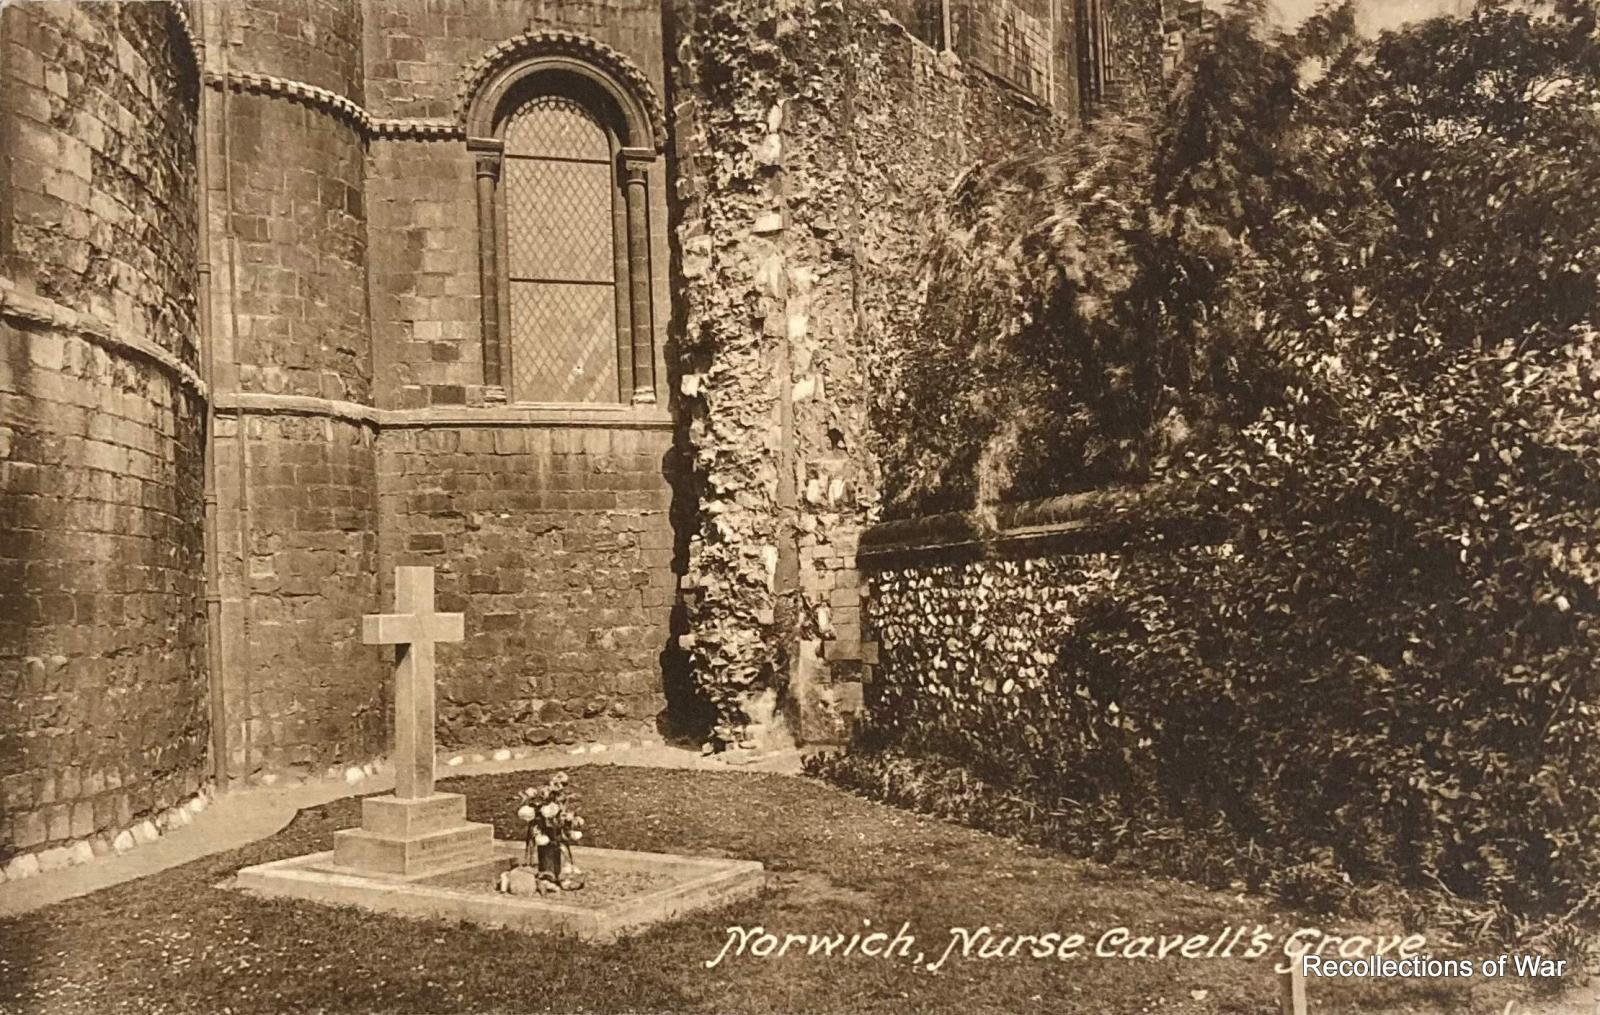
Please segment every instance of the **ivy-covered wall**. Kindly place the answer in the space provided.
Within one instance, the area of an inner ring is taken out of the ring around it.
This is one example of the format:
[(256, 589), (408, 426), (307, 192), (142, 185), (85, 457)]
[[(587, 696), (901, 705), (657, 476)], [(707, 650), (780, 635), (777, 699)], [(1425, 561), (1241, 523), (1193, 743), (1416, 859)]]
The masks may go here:
[(1054, 108), (914, 37), (901, 23), (862, 4), (829, 0), (726, 0), (678, 4), (675, 94), (679, 212), (676, 231), (684, 287), (675, 381), (684, 445), (693, 463), (680, 503), (687, 577), (682, 646), (693, 674), (720, 712), (719, 740), (735, 741), (763, 691), (806, 740), (837, 740), (860, 701), (861, 591), (854, 557), (859, 534), (877, 515), (878, 481), (869, 426), (869, 391), (892, 346), (915, 342), (912, 307), (926, 210), (972, 162), (1040, 143), (1072, 128), (1072, 106)]

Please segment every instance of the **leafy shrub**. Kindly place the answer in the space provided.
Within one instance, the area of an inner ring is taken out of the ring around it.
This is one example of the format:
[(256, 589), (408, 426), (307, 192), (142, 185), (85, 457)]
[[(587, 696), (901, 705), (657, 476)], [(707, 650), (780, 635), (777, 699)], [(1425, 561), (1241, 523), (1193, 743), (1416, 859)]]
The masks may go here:
[[(884, 660), (863, 741), (951, 757), (999, 790), (1121, 816), (1143, 836), (1174, 826), (1237, 857), (1265, 848), (1279, 888), (1306, 901), (1330, 900), (1339, 880), (1430, 887), (1501, 913), (1570, 917), (1600, 874), (1600, 322), (1595, 291), (1600, 278), (1600, 38), (1592, 5), (1565, 1), (1539, 11), (1486, 1), (1468, 20), (1435, 20), (1372, 42), (1355, 38), (1348, 9), (1329, 9), (1289, 37), (1268, 30), (1253, 5), (1234, 7), (1196, 56), (1161, 115), (1121, 140), (1091, 138), (1049, 170), (998, 167), (957, 194), (929, 265), (930, 365), (901, 361), (902, 397), (880, 401), (892, 502), (905, 513), (1158, 476), (1199, 492), (1186, 510), (1216, 518), (1225, 536), (1213, 549), (1124, 554), (1115, 578), (1080, 598), (1068, 623), (1036, 628), (1030, 649), (1054, 660), (1033, 689), (985, 697), (976, 666), (951, 698), (921, 694), (917, 672), (946, 649), (882, 631), (884, 603), (873, 603)], [(1114, 823), (1096, 818), (1090, 847), (1115, 846)], [(992, 650), (983, 665), (1024, 666), (1027, 652)]]

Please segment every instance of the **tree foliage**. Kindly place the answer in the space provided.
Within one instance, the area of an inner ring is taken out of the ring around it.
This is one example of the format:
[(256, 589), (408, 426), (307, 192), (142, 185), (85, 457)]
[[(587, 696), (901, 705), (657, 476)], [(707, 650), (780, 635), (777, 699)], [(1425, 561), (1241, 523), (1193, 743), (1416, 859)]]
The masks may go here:
[[(1000, 723), (966, 741), (1017, 759), (1021, 779), (1115, 799), (1125, 812), (1231, 829), (1233, 843), (1272, 842), (1286, 860), (1329, 864), (1343, 876), (1436, 885), (1519, 912), (1565, 912), (1600, 881), (1600, 355), (1596, 298), (1600, 275), (1600, 36), (1593, 4), (1568, 0), (1533, 8), (1486, 0), (1466, 19), (1435, 19), (1371, 41), (1357, 37), (1349, 7), (1329, 7), (1290, 35), (1268, 29), (1257, 4), (1235, 4), (1193, 56), (1164, 109), (1144, 125), (1115, 124), (1062, 152), (981, 170), (952, 198), (927, 265), (927, 356), (901, 361), (898, 394), (879, 403), (892, 504), (905, 513), (1164, 477), (1200, 489), (1196, 510), (1223, 519), (1225, 552), (1130, 555), (1110, 589), (1086, 604), (1059, 648), (1060, 699), (1079, 711), (1041, 762)], [(1096, 772), (1095, 785), (1061, 785), (1070, 772)]]

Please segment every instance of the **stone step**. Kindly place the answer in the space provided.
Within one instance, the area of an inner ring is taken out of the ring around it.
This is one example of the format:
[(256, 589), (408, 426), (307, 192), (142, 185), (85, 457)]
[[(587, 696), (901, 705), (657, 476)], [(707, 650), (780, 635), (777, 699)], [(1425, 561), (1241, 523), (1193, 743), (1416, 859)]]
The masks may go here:
[(493, 827), (487, 823), (465, 823), (457, 827), (410, 837), (396, 837), (380, 835), (364, 829), (354, 829), (335, 832), (334, 865), (361, 873), (411, 878), (439, 873), (477, 862), (487, 862), (493, 858)]
[(392, 794), (362, 799), (362, 829), (376, 835), (391, 838), (410, 838), (460, 827), (466, 823), (466, 800), (464, 795), (452, 793), (436, 793), (430, 796), (414, 799), (401, 799)]

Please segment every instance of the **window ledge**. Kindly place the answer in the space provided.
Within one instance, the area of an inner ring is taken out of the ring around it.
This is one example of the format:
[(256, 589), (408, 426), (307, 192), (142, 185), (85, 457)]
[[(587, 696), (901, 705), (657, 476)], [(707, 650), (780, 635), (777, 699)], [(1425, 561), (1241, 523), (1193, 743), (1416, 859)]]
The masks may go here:
[(671, 429), (672, 416), (664, 405), (590, 405), (524, 403), (506, 405), (433, 407), (422, 409), (386, 410), (381, 413), (381, 425), (385, 427), (412, 428), (469, 426)]

